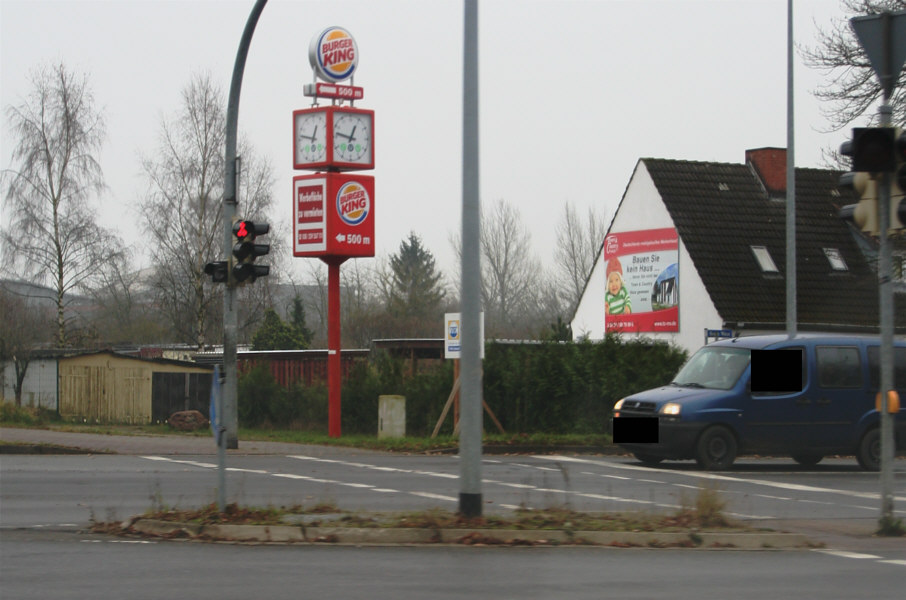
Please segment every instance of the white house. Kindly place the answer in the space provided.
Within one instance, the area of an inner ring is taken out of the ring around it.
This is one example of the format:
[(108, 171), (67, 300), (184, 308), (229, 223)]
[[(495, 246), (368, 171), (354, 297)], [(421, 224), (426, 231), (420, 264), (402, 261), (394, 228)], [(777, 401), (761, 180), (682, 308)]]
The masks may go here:
[[(574, 338), (602, 339), (606, 332), (665, 340), (692, 352), (713, 335), (744, 335), (784, 329), (786, 320), (785, 243), (786, 150), (764, 148), (747, 151), (745, 165), (643, 158), (638, 161), (571, 322)], [(855, 202), (838, 191), (839, 171), (796, 168), (797, 258), (797, 328), (804, 331), (878, 332), (878, 293), (875, 242), (838, 216), (840, 206)], [(900, 274), (895, 303), (897, 334), (906, 333), (906, 287)]]

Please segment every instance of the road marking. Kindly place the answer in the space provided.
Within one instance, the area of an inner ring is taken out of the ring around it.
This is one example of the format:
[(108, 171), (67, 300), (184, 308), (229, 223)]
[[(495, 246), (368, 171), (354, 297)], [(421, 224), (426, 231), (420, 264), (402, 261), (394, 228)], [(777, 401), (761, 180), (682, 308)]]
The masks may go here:
[(906, 560), (881, 560), (877, 562), (879, 562), (887, 564), (890, 564), (902, 566), (906, 566)]
[(817, 549), (814, 551), (821, 553), (844, 558), (857, 559), (864, 560), (873, 559), (877, 560), (883, 558), (877, 555), (858, 553), (840, 550), (826, 549)]
[[(720, 481), (728, 481), (736, 483), (746, 483), (795, 491), (836, 494), (863, 499), (880, 500), (880, 493), (862, 492), (790, 483), (777, 482), (766, 480), (742, 478), (703, 472), (680, 471), (621, 464), (608, 461), (556, 455), (537, 455), (532, 458), (544, 460), (564, 461), (585, 464), (593, 464), (609, 468), (637, 471), (654, 472)], [(906, 503), (906, 497), (897, 496), (893, 500)]]

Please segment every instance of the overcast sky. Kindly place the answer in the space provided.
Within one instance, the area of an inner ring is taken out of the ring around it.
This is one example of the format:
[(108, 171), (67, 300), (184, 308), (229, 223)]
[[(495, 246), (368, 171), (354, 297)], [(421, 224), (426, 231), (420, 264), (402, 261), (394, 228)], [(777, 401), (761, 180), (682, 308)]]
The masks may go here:
[[(479, 7), (480, 62), (481, 198), (486, 206), (502, 198), (516, 205), (530, 230), (536, 254), (549, 265), (555, 242), (554, 229), (568, 200), (583, 213), (592, 205), (611, 218), (639, 157), (743, 163), (746, 149), (786, 146), (787, 0), (637, 0), (627, 1), (481, 0)], [(309, 107), (302, 85), (313, 80), (306, 53), (311, 38), (329, 25), (345, 27), (356, 38), (361, 58), (354, 84), (364, 87), (365, 98), (356, 105), (375, 110), (376, 241), (378, 256), (393, 253), (411, 230), (420, 235), (443, 269), (452, 275), (456, 260), (448, 238), (460, 229), (463, 9), (461, 0), (270, 0), (258, 22), (246, 67), (239, 114), (239, 128), (276, 168), (274, 222), (288, 235), (292, 214), (292, 110)], [(156, 149), (161, 120), (180, 108), (180, 92), (195, 73), (209, 71), (227, 93), (238, 42), (254, 1), (138, 0), (85, 1), (0, 0), (0, 104), (4, 109), (0, 141), (0, 167), (9, 168), (12, 145), (5, 108), (22, 102), (30, 90), (29, 73), (38, 66), (63, 61), (71, 70), (88, 73), (97, 102), (106, 112), (109, 136), (100, 159), (109, 189), (99, 200), (102, 225), (116, 228), (129, 242), (142, 240), (137, 207), (146, 190), (139, 157)], [(805, 68), (797, 54), (795, 71), (796, 165), (821, 168), (821, 148), (838, 147), (849, 132), (831, 132), (812, 93), (828, 76)], [(797, 44), (814, 45), (816, 30), (844, 17), (836, 0), (794, 0), (794, 34)], [(295, 278), (302, 280), (304, 258), (290, 259)]]

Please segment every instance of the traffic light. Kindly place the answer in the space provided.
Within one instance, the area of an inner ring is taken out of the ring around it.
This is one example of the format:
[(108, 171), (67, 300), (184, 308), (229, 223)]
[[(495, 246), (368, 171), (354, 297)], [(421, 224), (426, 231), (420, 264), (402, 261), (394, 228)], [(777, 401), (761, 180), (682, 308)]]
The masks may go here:
[(852, 158), (852, 171), (873, 173), (892, 172), (896, 170), (895, 143), (896, 130), (890, 127), (878, 127), (874, 128), (852, 128), (852, 140), (843, 143), (840, 150), (841, 154)]
[(269, 266), (253, 264), (257, 257), (267, 255), (270, 251), (270, 244), (255, 244), (255, 237), (269, 233), (269, 223), (256, 223), (246, 220), (237, 220), (233, 225), (232, 230), (234, 241), (232, 253), (233, 257), (232, 276), (234, 283), (243, 284), (248, 281), (253, 282), (258, 278), (269, 275)]
[(839, 214), (841, 218), (852, 221), (864, 232), (877, 236), (879, 231), (878, 210), (878, 198), (877, 194), (878, 182), (866, 172), (845, 172), (840, 179), (839, 186), (843, 189), (848, 190), (859, 200), (858, 204), (852, 204), (841, 207)]
[(895, 147), (894, 145), (896, 170), (891, 183), (890, 208), (890, 229), (904, 229), (906, 226), (906, 202), (904, 202), (904, 192), (906, 192), (906, 131), (898, 128), (895, 131)]
[(227, 283), (229, 275), (228, 265), (227, 261), (218, 261), (207, 263), (204, 268), (204, 272), (212, 278), (213, 283)]

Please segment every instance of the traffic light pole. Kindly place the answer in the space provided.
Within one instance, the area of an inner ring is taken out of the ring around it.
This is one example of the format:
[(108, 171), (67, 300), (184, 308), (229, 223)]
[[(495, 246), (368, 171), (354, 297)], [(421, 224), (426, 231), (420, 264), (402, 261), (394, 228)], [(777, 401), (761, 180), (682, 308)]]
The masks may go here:
[[(232, 253), (232, 223), (237, 211), (237, 151), (239, 98), (246, 59), (252, 36), (258, 20), (267, 0), (258, 0), (251, 12), (242, 35), (234, 64), (227, 108), (225, 137), (226, 141), (223, 209), (224, 231), (224, 253), (228, 261)], [(229, 449), (238, 449), (238, 400), (237, 345), (238, 317), (236, 303), (236, 285), (230, 271), (224, 293), (223, 352), (224, 372), (225, 378), (223, 390), (223, 424), (225, 428), (223, 444)]]
[[(881, 431), (880, 448), (881, 517), (880, 524), (882, 530), (892, 526), (894, 522), (893, 505), (893, 465), (895, 453), (895, 442), (892, 416), (889, 410), (887, 391), (894, 389), (893, 335), (894, 331), (894, 303), (892, 273), (892, 251), (889, 236), (891, 192), (891, 173), (883, 173), (880, 187), (879, 202), (879, 237), (880, 241), (878, 270), (879, 278), (879, 302), (881, 341), (880, 348), (880, 380), (881, 412), (880, 427)], [(889, 96), (885, 95), (884, 102), (879, 110), (881, 127), (891, 126), (892, 116), (892, 108), (888, 102)]]

